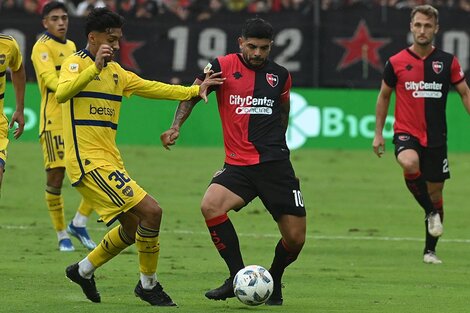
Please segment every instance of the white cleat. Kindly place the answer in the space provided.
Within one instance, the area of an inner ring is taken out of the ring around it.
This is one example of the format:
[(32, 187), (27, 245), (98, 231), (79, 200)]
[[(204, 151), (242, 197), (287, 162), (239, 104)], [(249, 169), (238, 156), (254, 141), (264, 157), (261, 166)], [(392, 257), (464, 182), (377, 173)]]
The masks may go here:
[(436, 256), (435, 252), (430, 251), (425, 254), (424, 254), (423, 258), (423, 262), (427, 264), (442, 264), (442, 261)]
[(442, 235), (443, 233), (443, 227), (440, 216), (438, 213), (431, 213), (427, 216), (427, 220), (428, 230), (429, 234), (434, 237), (438, 237)]

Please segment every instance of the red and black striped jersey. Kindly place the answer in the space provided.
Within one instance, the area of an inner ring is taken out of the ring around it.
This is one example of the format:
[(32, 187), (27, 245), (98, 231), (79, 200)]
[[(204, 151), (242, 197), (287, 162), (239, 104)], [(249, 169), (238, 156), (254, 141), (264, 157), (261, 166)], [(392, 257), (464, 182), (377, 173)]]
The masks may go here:
[[(225, 162), (232, 165), (251, 165), (269, 161), (287, 159), (289, 155), (289, 150), (286, 143), (285, 134), (285, 128), (281, 121), (281, 104), (289, 101), (291, 82), (291, 77), (287, 69), (271, 61), (267, 61), (263, 67), (254, 69), (245, 63), (241, 54), (230, 54), (216, 59), (207, 66), (216, 72), (222, 71), (222, 77), (226, 78), (224, 84), (216, 88), (219, 113), (221, 117), (226, 157)], [(198, 77), (203, 80), (203, 74)]]
[(407, 48), (392, 56), (386, 63), (383, 75), (383, 80), (388, 86), (395, 88), (396, 96), (394, 133), (407, 133), (417, 138), (422, 146), (429, 147), (438, 147), (446, 144), (447, 139), (446, 108), (447, 95), (451, 84), (457, 84), (465, 79), (464, 74), (456, 57), (439, 49), (434, 49), (426, 58), (421, 58)]

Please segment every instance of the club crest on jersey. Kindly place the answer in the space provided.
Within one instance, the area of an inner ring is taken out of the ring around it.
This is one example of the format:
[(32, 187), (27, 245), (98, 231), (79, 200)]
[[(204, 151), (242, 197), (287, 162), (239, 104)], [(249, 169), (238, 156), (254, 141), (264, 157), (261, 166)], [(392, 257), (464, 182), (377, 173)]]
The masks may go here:
[(399, 135), (398, 138), (400, 141), (408, 141), (410, 138), (410, 136), (408, 135)]
[(122, 191), (123, 195), (130, 197), (133, 197), (134, 193), (132, 187), (128, 186), (126, 186)]
[(5, 54), (0, 54), (0, 63), (2, 66), (5, 62), (6, 58)]
[(267, 73), (266, 75), (266, 79), (269, 85), (274, 88), (275, 87), (278, 85), (279, 80), (278, 75)]
[(116, 74), (113, 74), (113, 79), (116, 86), (118, 82), (118, 74), (114, 73)]
[(433, 61), (432, 63), (432, 67), (433, 71), (437, 74), (440, 74), (442, 72), (443, 68), (443, 62), (439, 61)]

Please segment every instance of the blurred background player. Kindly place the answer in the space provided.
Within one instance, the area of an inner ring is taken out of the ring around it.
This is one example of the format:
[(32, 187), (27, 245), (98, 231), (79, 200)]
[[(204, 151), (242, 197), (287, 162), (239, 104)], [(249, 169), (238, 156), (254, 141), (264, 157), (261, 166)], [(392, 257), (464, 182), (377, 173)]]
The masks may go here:
[(385, 67), (380, 91), (378, 96), (376, 112), (376, 129), (373, 144), (374, 151), (379, 157), (384, 153), (385, 143), (382, 134), (392, 92), (396, 91), (396, 99), (394, 133), (395, 155), (404, 172), (405, 181), (408, 188), (425, 212), (425, 245), (423, 259), (424, 263), (439, 264), (443, 262), (436, 256), (436, 247), (439, 237), (443, 232), (442, 224), (444, 215), (442, 194), (445, 180), (451, 177), (447, 156), (447, 142), (446, 105), (449, 88), (452, 83), (460, 96), (466, 109), (470, 114), (470, 91), (459, 63), (456, 57), (433, 46), (433, 40), (439, 29), (438, 10), (429, 5), (422, 5), (414, 8), (411, 13), (410, 29), (413, 36), (413, 44), (390, 58)]
[(55, 95), (61, 66), (66, 57), (76, 52), (76, 47), (74, 43), (66, 38), (69, 22), (67, 9), (63, 3), (54, 1), (46, 4), (42, 12), (42, 23), (46, 30), (33, 47), (31, 57), (34, 67), (41, 95), (41, 100), (39, 130), (40, 141), (43, 151), (46, 174), (46, 184), (45, 197), (51, 219), (58, 238), (60, 251), (73, 251), (74, 247), (69, 237), (68, 233), (78, 238), (83, 245), (90, 250), (94, 249), (96, 245), (91, 239), (86, 228), (87, 220), (92, 211), (91, 206), (82, 199), (74, 218), (66, 228), (64, 213), (64, 201), (61, 192), (65, 171), (65, 161), (64, 156), (65, 152), (62, 119), (62, 106), (57, 101)]
[[(14, 130), (14, 138), (17, 139), (22, 135), (24, 128), (25, 121), (24, 118), (24, 99), (26, 80), (26, 76), (24, 67), (22, 63), (23, 59), (17, 42), (13, 37), (0, 33), (0, 110), (2, 117), (0, 121), (0, 192), (7, 158), (7, 147), (9, 142), (8, 137), (8, 129), (13, 127), (16, 122), (18, 127)], [(8, 125), (8, 120), (4, 112), (4, 99), (6, 84), (6, 76), (8, 67), (11, 71), (11, 78), (15, 92), (16, 104), (16, 108), (12, 116), (10, 123)]]
[(127, 173), (115, 140), (119, 120), (122, 96), (128, 97), (135, 94), (143, 97), (157, 99), (186, 100), (200, 95), (207, 101), (206, 92), (209, 85), (220, 84), (223, 80), (211, 74), (201, 87), (197, 86), (186, 87), (145, 80), (132, 72), (124, 70), (118, 63), (113, 61), (113, 56), (120, 49), (119, 42), (123, 35), (122, 30), (124, 18), (106, 8), (98, 8), (91, 11), (86, 20), (87, 47), (70, 56), (64, 61), (60, 74), (56, 95), (59, 102), (64, 104), (63, 119), (66, 154), (65, 152), (67, 174), (72, 184), (82, 195), (86, 201), (90, 201), (102, 220), (109, 226), (118, 220), (120, 224), (109, 231), (98, 246), (79, 262), (71, 265), (66, 270), (66, 276), (81, 287), (87, 298), (93, 302), (100, 302), (101, 298), (94, 281), (95, 270), (116, 256), (127, 247), (135, 243), (138, 251), (140, 278), (134, 290), (135, 295), (152, 305), (161, 306), (176, 306), (157, 279), (156, 272), (160, 249), (159, 236), (162, 210), (157, 201), (141, 188)]
[[(219, 57), (208, 64), (205, 70), (221, 71), (226, 80), (223, 85), (216, 87), (218, 105), (222, 123), (226, 156), (223, 169), (216, 172), (202, 200), (201, 209), (213, 241), (230, 272), (229, 277), (221, 286), (205, 293), (208, 299), (221, 300), (235, 296), (232, 285), (235, 274), (244, 267), (237, 234), (227, 214), (231, 210), (238, 211), (258, 196), (277, 224), (281, 234), (281, 238), (276, 245), (273, 262), (269, 270), (274, 280), (273, 294), (267, 302), (268, 305), (283, 305), (281, 279), (286, 267), (296, 260), (305, 242), (306, 228), (306, 212), (300, 189), (300, 185), (290, 161), (290, 152), (287, 146), (285, 135), (289, 122), (291, 75), (286, 69), (268, 59), (273, 42), (273, 30), (272, 25), (260, 18), (254, 18), (246, 21), (238, 42), (241, 52)], [(199, 99), (183, 102), (179, 105), (171, 128), (161, 135), (162, 144), (166, 148), (174, 144), (179, 135), (180, 128)], [(196, 79), (195, 84), (201, 84), (204, 78), (204, 73)]]

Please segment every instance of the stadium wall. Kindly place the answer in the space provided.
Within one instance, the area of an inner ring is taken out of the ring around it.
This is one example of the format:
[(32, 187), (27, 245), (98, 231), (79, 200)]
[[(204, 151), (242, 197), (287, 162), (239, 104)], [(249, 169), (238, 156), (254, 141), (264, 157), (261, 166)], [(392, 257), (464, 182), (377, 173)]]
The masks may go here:
[[(286, 136), (290, 149), (309, 148), (346, 149), (370, 149), (375, 127), (375, 106), (378, 90), (326, 89), (302, 88), (293, 88), (291, 95), (290, 125)], [(117, 138), (118, 144), (141, 145), (160, 145), (159, 135), (170, 126), (177, 105), (176, 101), (159, 101), (146, 99), (135, 96), (128, 99), (124, 98), (121, 109)], [(223, 142), (215, 95), (211, 93), (208, 104), (202, 102), (198, 104), (182, 129), (181, 137), (178, 141), (178, 146), (222, 146)], [(449, 134), (449, 151), (470, 152), (470, 141), (468, 137), (470, 130), (470, 118), (466, 113), (459, 96), (456, 92), (450, 92), (447, 109)], [(38, 124), (40, 100), (38, 88), (35, 83), (28, 83), (27, 88), (25, 113), (26, 119), (26, 129), (20, 141), (38, 141)], [(384, 132), (390, 152), (392, 148), (393, 106), (390, 106)], [(9, 118), (14, 110), (14, 90), (9, 82), (5, 96), (5, 112)]]
[[(382, 70), (385, 62), (390, 56), (404, 48), (412, 41), (409, 32), (409, 9), (394, 9), (385, 7), (363, 8), (356, 7), (339, 10), (321, 10), (315, 5), (311, 10), (303, 12), (284, 12), (260, 15), (273, 23), (276, 31), (271, 58), (289, 69), (293, 76), (293, 83), (295, 87), (379, 88)], [(237, 40), (241, 26), (248, 15), (239, 13), (220, 13), (203, 22), (198, 22), (193, 19), (183, 21), (172, 15), (164, 15), (152, 20), (128, 20), (125, 25), (125, 37), (121, 42), (121, 50), (117, 59), (123, 66), (134, 71), (147, 78), (166, 82), (173, 81), (192, 83), (196, 74), (214, 57), (238, 50)], [(470, 30), (468, 26), (468, 12), (447, 8), (440, 8), (440, 30), (435, 39), (436, 46), (457, 56), (468, 78), (470, 74)], [(31, 49), (42, 28), (40, 16), (17, 16), (3, 15), (0, 19), (0, 32), (13, 35), (18, 41), (25, 57), (28, 79), (34, 82), (35, 76), (30, 60)], [(85, 48), (84, 20), (80, 18), (72, 18), (70, 22), (69, 38), (75, 41), (79, 49)]]

